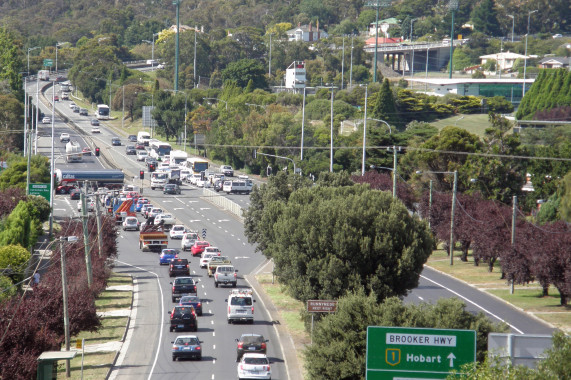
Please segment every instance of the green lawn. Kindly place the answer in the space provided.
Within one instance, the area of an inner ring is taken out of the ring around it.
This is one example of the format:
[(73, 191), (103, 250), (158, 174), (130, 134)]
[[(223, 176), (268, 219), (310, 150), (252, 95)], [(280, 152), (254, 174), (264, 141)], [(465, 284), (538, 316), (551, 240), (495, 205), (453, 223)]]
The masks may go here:
[(456, 126), (460, 128), (464, 129), (472, 133), (481, 137), (484, 136), (485, 129), (492, 125), (488, 122), (488, 114), (470, 114), (464, 115), (460, 114), (444, 119), (439, 120), (431, 123), (430, 124), (440, 130), (447, 126)]

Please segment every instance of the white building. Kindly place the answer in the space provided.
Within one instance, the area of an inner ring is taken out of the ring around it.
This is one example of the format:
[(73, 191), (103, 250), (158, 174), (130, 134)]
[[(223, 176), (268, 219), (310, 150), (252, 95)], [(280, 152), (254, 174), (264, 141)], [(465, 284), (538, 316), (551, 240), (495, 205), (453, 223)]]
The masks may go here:
[[(481, 65), (485, 64), (489, 60), (496, 60), (497, 66), (502, 72), (508, 70), (512, 69), (514, 64), (517, 59), (525, 59), (526, 57), (525, 55), (521, 55), (516, 53), (512, 53), (508, 51), (509, 52), (503, 52), (481, 56), (479, 57), (481, 60)], [(531, 59), (528, 55), (526, 59)]]
[(317, 25), (314, 29), (310, 21), (309, 25), (300, 25), (296, 28), (288, 30), (286, 33), (288, 37), (288, 41), (302, 41), (307, 42), (316, 41), (322, 38), (327, 38), (328, 34), (324, 31), (319, 29), (319, 21), (317, 21)]
[(295, 61), (286, 69), (285, 80), (285, 86), (286, 90), (296, 93), (302, 92), (306, 85), (306, 76), (305, 61)]

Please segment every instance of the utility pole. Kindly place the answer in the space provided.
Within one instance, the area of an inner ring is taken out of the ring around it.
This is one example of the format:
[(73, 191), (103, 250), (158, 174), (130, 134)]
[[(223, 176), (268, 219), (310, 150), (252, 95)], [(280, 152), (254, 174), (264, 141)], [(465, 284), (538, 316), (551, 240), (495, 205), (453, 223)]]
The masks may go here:
[[(513, 196), (512, 201), (512, 222), (511, 241), (512, 249), (516, 248), (515, 247), (515, 242), (516, 222), (517, 200), (517, 196)], [(511, 282), (510, 290), (510, 294), (513, 294), (515, 290), (514, 288), (515, 284), (514, 283), (514, 279), (512, 279)]]
[(175, 48), (175, 59), (174, 82), (174, 90), (177, 91), (178, 89), (179, 66), (179, 43), (180, 27), (179, 16), (180, 0), (173, 0), (173, 5), (176, 5), (176, 25)]
[[(66, 265), (64, 244), (64, 240), (60, 237), (61, 263), (62, 291), (63, 301), (64, 328), (64, 335), (66, 351), (70, 351), (70, 339), (69, 320), (67, 298), (67, 288)], [(66, 377), (70, 378), (70, 360), (66, 360)]]
[(300, 157), (300, 161), (304, 160), (303, 159), (304, 136), (305, 116), (305, 112), (306, 92), (306, 88), (304, 83), (303, 95), (302, 114), (302, 125), (301, 142)]
[[(91, 288), (92, 284), (91, 260), (90, 256), (89, 245), (89, 241), (87, 221), (88, 217), (87, 212), (86, 197), (85, 193), (81, 192), (80, 196), (82, 207), (82, 218), (83, 228), (84, 242), (85, 256), (87, 271), (87, 279), (89, 288)], [(87, 184), (88, 183), (84, 182), (84, 191), (87, 192)]]
[(431, 216), (432, 198), (433, 184), (433, 180), (430, 180), (429, 185), (429, 201), (428, 220), (428, 224), (430, 230), (431, 224)]
[(342, 58), (341, 77), (341, 90), (343, 90), (344, 86), (344, 69), (345, 51), (345, 35), (343, 35), (342, 40)]
[(366, 146), (366, 140), (367, 120), (367, 108), (368, 90), (368, 86), (365, 86), (366, 91), (365, 94), (364, 125), (363, 138), (363, 142), (362, 163), (362, 171), (361, 175), (364, 176), (365, 172), (365, 166)]
[(194, 52), (193, 71), (194, 69), (193, 74), (194, 88), (198, 87), (197, 86), (196, 77), (196, 55), (197, 47), (196, 49), (197, 39), (197, 27), (195, 27), (194, 36)]
[(331, 86), (331, 104), (330, 129), (330, 172), (333, 172), (333, 161), (334, 159), (333, 154), (334, 154), (333, 150), (334, 138), (333, 134), (334, 130), (333, 128), (334, 122), (333, 112), (334, 96), (334, 88), (335, 87)]
[(272, 48), (272, 33), (269, 34), (270, 39), (270, 43), (269, 54), (268, 73), (268, 76), (271, 81), (271, 66)]
[(397, 185), (396, 187), (397, 179), (397, 151), (396, 146), (393, 146), (393, 198), (396, 198), (397, 194)]
[(352, 75), (353, 57), (353, 51), (354, 47), (353, 42), (354, 36), (352, 33), (351, 40), (351, 47), (350, 64), (350, 71), (349, 88), (353, 87), (352, 86)]
[(454, 218), (456, 202), (457, 184), (458, 176), (458, 172), (454, 170), (453, 175), (454, 173), (454, 179), (452, 199), (451, 213), (451, 217), (450, 240), (450, 265), (453, 265), (454, 242)]
[(125, 85), (123, 83), (122, 90), (122, 120), (121, 125), (123, 130), (124, 126), (124, 121), (125, 117), (124, 113), (125, 109), (125, 94), (124, 89)]
[(102, 231), (101, 226), (100, 201), (100, 199), (98, 193), (95, 198), (96, 203), (95, 208), (97, 227), (97, 234), (98, 250), (98, 254), (101, 258), (102, 251), (102, 247), (101, 234)]
[(55, 159), (54, 154), (55, 154), (54, 149), (55, 119), (55, 80), (52, 84), (52, 109), (51, 132), (51, 151), (50, 168), (51, 166), (50, 175), (50, 205), (49, 228), (49, 239), (51, 239), (53, 234), (53, 203), (55, 195), (54, 192)]

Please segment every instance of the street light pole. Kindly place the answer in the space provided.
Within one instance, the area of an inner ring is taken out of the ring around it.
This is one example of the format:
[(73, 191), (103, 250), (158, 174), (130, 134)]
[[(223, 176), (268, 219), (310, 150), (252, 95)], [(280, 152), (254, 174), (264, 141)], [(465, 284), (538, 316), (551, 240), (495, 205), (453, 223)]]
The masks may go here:
[(27, 75), (31, 74), (30, 73), (30, 60), (29, 55), (30, 57), (30, 51), (41, 48), (38, 46), (35, 47), (29, 48), (27, 50)]
[(66, 44), (67, 44), (67, 42), (63, 42), (59, 43), (58, 41), (55, 46), (56, 51), (55, 68), (56, 75), (58, 71), (58, 47), (63, 45)]
[(454, 219), (456, 202), (457, 186), (458, 172), (454, 170), (453, 175), (454, 173), (454, 179), (452, 199), (451, 216), (450, 240), (450, 265), (453, 265), (453, 260), (454, 260), (453, 256), (454, 250)]
[(528, 17), (527, 30), (525, 43), (524, 64), (524, 71), (522, 87), (522, 100), (525, 95), (525, 88), (526, 84), (525, 82), (526, 76), (527, 58), (527, 54), (528, 38), (530, 26), (530, 20), (531, 14), (536, 12), (539, 10), (528, 11)]
[(51, 132), (51, 152), (50, 185), (50, 205), (49, 228), (49, 239), (51, 239), (53, 234), (53, 225), (54, 199), (55, 195), (54, 190), (55, 161), (54, 143), (55, 125), (55, 81), (53, 81), (52, 86), (52, 109)]
[(176, 25), (175, 48), (175, 59), (174, 82), (174, 87), (175, 91), (178, 90), (178, 82), (179, 72), (178, 74), (179, 66), (179, 43), (180, 27), (179, 16), (180, 0), (173, 0), (173, 5), (176, 5), (176, 21), (177, 25)]
[(302, 114), (302, 122), (301, 141), (300, 156), (300, 160), (303, 161), (303, 154), (304, 140), (304, 136), (305, 116), (305, 112), (306, 92), (306, 88), (304, 84), (303, 95)]
[(363, 140), (362, 161), (362, 177), (365, 173), (365, 167), (366, 147), (366, 138), (367, 118), (367, 110), (368, 90), (368, 86), (365, 86), (366, 90), (365, 95), (364, 123)]
[(450, 58), (449, 79), (453, 78), (452, 77), (453, 65), (453, 61), (454, 39), (454, 16), (457, 9), (458, 11), (459, 3), (458, 5), (458, 0), (450, 0), (449, 4), (449, 8), (452, 16), (451, 21), (450, 45)]
[(342, 57), (341, 76), (341, 87), (340, 85), (341, 90), (343, 90), (344, 84), (344, 69), (345, 51), (345, 35), (343, 35), (342, 40)]
[(511, 41), (513, 44), (514, 40), (514, 34), (515, 20), (514, 15), (506, 15), (512, 19), (512, 26)]
[(270, 33), (269, 36), (270, 37), (269, 44), (269, 55), (268, 72), (268, 77), (271, 81), (271, 66), (272, 48), (272, 33)]
[(354, 40), (354, 36), (352, 33), (351, 40), (351, 47), (350, 66), (350, 75), (349, 84), (349, 88), (352, 88), (352, 77), (353, 59), (353, 52), (354, 46), (353, 44)]
[[(63, 306), (64, 336), (66, 352), (70, 350), (70, 338), (69, 319), (67, 297), (67, 286), (66, 265), (64, 243), (64, 238), (60, 238), (59, 240), (60, 242), (61, 260), (61, 268), (62, 288)], [(66, 359), (66, 377), (70, 377), (70, 361)]]
[[(412, 51), (411, 68), (411, 78), (413, 78), (414, 74), (414, 54), (415, 50), (413, 45), (412, 47)], [(411, 19), (411, 32), (410, 36), (411, 44), (412, 46), (413, 38), (413, 24), (417, 19), (418, 18), (415, 18)], [(404, 73), (404, 68), (403, 71)]]
[(332, 85), (331, 90), (331, 98), (330, 125), (330, 172), (333, 172), (333, 143), (334, 145), (333, 128), (334, 121), (333, 114), (334, 94), (334, 88)]

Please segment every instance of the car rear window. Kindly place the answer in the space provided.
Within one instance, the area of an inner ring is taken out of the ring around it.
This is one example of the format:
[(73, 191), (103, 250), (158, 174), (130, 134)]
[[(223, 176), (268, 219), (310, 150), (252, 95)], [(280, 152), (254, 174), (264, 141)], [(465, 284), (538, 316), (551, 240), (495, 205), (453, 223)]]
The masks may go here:
[(242, 336), (242, 341), (247, 344), (254, 343), (258, 343), (262, 342), (263, 338), (262, 336)]
[(269, 364), (267, 358), (251, 358), (247, 357), (243, 359), (245, 364), (258, 365), (265, 365)]
[(252, 299), (249, 297), (233, 297), (231, 300), (231, 305), (238, 306), (251, 306), (252, 304)]
[(177, 338), (175, 342), (175, 344), (180, 345), (199, 345), (199, 340), (196, 338)]
[(193, 283), (193, 280), (188, 278), (180, 278), (175, 280), (177, 284), (189, 284)]

